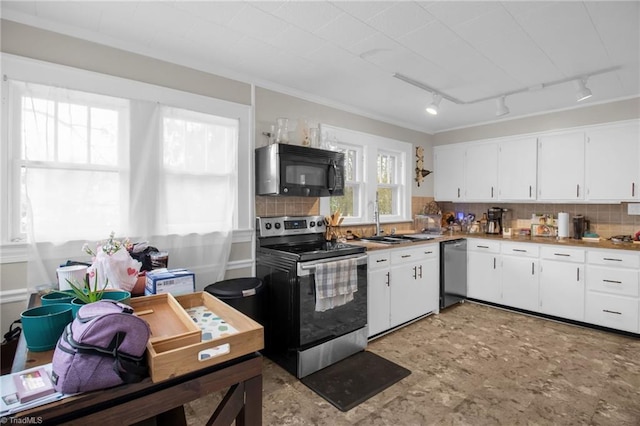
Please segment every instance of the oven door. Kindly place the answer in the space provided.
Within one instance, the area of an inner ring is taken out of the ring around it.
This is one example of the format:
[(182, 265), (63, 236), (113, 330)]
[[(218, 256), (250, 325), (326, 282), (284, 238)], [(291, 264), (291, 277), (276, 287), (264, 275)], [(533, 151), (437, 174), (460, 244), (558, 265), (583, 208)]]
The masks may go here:
[[(297, 347), (303, 348), (324, 342), (346, 334), (366, 326), (367, 322), (367, 257), (365, 253), (351, 256), (343, 256), (306, 262), (297, 263), (298, 287), (295, 296), (299, 302), (294, 316), (298, 317), (297, 323), (299, 327), (297, 335), (299, 339)], [(357, 258), (357, 290), (354, 294), (353, 300), (343, 305), (320, 312), (316, 311), (315, 270), (318, 263), (338, 261), (352, 258)]]

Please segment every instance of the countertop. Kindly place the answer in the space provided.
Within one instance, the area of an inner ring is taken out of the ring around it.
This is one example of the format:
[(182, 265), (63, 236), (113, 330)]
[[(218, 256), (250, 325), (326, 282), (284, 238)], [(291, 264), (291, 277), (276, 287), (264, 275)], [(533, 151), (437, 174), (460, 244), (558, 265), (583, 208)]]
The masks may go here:
[(504, 237), (501, 235), (493, 235), (477, 233), (447, 233), (430, 240), (408, 242), (397, 244), (387, 244), (377, 243), (355, 240), (348, 240), (346, 243), (366, 247), (367, 251), (402, 248), (409, 248), (418, 245), (437, 243), (454, 239), (466, 238), (483, 239), (507, 242), (546, 244), (575, 247), (589, 249), (607, 249), (640, 251), (640, 244), (632, 243), (615, 243), (605, 239), (595, 242), (565, 238), (559, 239), (555, 237), (530, 237), (520, 236)]

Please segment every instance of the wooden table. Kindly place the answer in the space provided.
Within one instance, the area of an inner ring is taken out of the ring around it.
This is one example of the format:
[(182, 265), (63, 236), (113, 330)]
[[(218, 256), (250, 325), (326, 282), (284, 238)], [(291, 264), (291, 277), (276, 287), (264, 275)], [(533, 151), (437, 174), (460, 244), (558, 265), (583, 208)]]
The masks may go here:
[[(184, 423), (184, 413), (179, 421), (174, 416), (176, 412), (183, 413), (183, 404), (215, 392), (229, 388), (228, 392), (213, 413), (207, 425), (229, 425), (235, 420), (238, 426), (262, 425), (262, 356), (256, 352), (230, 361), (157, 383), (152, 383), (149, 377), (138, 383), (121, 385), (108, 389), (84, 393), (20, 412), (10, 417), (31, 424), (79, 424), (124, 425), (136, 423), (156, 416), (166, 419), (161, 423), (173, 425)], [(51, 362), (53, 351), (36, 353), (28, 351), (23, 336), (21, 336), (12, 370), (14, 372)]]

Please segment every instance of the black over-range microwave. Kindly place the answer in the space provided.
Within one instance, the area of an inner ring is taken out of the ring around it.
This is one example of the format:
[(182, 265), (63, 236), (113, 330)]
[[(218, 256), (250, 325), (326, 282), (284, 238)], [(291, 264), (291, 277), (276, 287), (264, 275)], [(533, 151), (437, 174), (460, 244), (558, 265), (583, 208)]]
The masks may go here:
[(255, 161), (256, 195), (308, 196), (315, 197), (344, 195), (344, 170), (345, 154), (338, 152), (295, 145), (281, 144), (274, 144), (255, 149)]

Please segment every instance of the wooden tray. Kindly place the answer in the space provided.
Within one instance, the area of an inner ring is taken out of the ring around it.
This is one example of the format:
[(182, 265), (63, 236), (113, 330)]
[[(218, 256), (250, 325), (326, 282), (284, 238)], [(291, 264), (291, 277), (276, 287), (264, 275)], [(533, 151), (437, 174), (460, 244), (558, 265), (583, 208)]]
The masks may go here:
[(173, 343), (172, 339), (154, 342), (150, 340), (147, 346), (148, 359), (151, 379), (156, 382), (228, 361), (241, 356), (258, 351), (264, 348), (264, 335), (263, 328), (260, 324), (206, 292), (198, 292), (190, 294), (174, 296), (188, 318), (185, 309), (203, 306), (223, 319), (238, 332), (206, 341), (199, 340), (194, 344), (186, 344), (182, 341)]
[(134, 314), (145, 320), (149, 324), (151, 331), (149, 342), (155, 346), (164, 350), (191, 344), (198, 343), (201, 341), (201, 332), (199, 328), (185, 311), (172, 294), (168, 293), (131, 298), (130, 305), (134, 310)]

